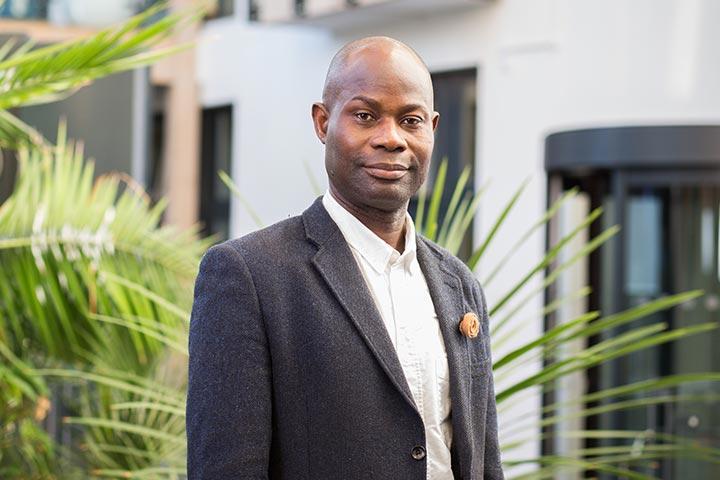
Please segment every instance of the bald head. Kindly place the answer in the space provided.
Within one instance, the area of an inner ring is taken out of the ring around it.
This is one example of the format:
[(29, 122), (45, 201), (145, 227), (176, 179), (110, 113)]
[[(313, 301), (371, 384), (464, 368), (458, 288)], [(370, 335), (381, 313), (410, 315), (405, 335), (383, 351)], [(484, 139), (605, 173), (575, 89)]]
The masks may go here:
[(349, 73), (362, 62), (403, 62), (409, 68), (428, 89), (429, 99), (429, 105), (432, 109), (433, 102), (431, 77), (426, 65), (417, 53), (404, 43), (389, 37), (373, 36), (353, 41), (347, 44), (337, 52), (331, 61), (327, 74), (324, 86), (322, 99), (328, 109), (332, 109), (338, 97), (343, 90)]

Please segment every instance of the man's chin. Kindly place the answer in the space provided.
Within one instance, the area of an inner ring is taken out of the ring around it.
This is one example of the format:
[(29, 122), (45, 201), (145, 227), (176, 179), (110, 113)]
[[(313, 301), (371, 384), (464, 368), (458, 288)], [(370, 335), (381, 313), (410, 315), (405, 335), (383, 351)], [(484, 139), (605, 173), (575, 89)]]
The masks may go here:
[(387, 212), (395, 212), (399, 210), (406, 210), (411, 196), (406, 190), (402, 189), (383, 188), (381, 189), (376, 189), (369, 193), (360, 200), (366, 205), (375, 209)]
[(410, 199), (417, 189), (413, 189), (406, 181), (367, 181), (367, 178), (355, 178), (353, 184), (331, 185), (331, 189), (334, 193), (335, 197), (341, 199), (341, 203), (348, 203), (360, 209), (371, 209), (383, 212), (392, 213), (402, 210), (406, 210)]

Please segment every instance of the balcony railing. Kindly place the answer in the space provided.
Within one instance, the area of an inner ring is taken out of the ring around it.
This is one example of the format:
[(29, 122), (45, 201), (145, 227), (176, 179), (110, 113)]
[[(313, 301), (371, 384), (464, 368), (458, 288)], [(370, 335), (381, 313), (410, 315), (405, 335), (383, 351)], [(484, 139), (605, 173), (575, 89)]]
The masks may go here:
[(436, 13), (464, 7), (471, 7), (489, 3), (493, 0), (250, 0), (249, 20), (264, 22), (297, 23), (316, 23), (337, 26), (375, 20), (380, 18), (384, 19), (402, 17), (410, 15)]
[(147, 8), (159, 0), (106, 0), (102, 1), (76, 0), (4, 0), (4, 2), (0, 0), (0, 19), (5, 19), (31, 21), (41, 21), (57, 26), (80, 26), (97, 27), (104, 26), (121, 21)]
[(9, 18), (21, 20), (43, 20), (47, 19), (49, 0), (26, 0), (22, 1), (18, 0), (5, 0), (4, 2), (0, 2), (0, 17), (5, 18)]

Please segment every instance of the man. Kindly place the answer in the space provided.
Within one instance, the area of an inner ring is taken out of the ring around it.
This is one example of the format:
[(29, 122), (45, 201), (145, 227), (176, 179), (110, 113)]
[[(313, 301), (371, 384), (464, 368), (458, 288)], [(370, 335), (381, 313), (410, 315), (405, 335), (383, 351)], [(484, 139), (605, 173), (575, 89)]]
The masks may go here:
[(371, 37), (348, 44), (332, 59), (321, 102), (313, 105), (312, 116), (318, 138), (324, 144), (329, 190), (300, 216), (211, 248), (203, 258), (197, 282), (190, 331), (190, 365), (187, 407), (188, 473), (190, 480), (265, 478), (280, 479), (501, 479), (485, 299), (476, 279), (460, 261), (416, 233), (406, 207), (427, 176), (437, 122), (430, 76), (421, 59), (408, 46), (386, 37)]

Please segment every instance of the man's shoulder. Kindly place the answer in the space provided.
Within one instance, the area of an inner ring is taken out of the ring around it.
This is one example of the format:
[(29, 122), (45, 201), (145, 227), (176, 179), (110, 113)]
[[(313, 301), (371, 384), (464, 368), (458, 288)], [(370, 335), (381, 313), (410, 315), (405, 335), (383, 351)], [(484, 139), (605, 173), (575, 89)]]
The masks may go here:
[(296, 215), (236, 238), (228, 241), (233, 245), (242, 248), (247, 248), (270, 247), (275, 246), (279, 243), (306, 239), (301, 216)]
[(230, 239), (215, 245), (213, 249), (231, 250), (241, 255), (246, 261), (266, 261), (270, 259), (288, 258), (298, 253), (299, 246), (305, 243), (305, 234), (301, 216), (293, 216), (271, 225), (238, 237)]

